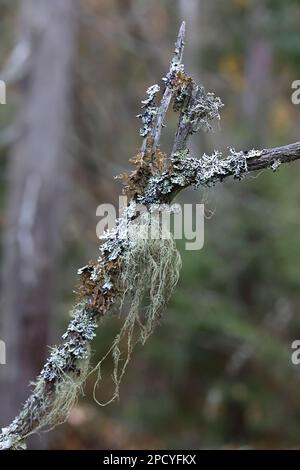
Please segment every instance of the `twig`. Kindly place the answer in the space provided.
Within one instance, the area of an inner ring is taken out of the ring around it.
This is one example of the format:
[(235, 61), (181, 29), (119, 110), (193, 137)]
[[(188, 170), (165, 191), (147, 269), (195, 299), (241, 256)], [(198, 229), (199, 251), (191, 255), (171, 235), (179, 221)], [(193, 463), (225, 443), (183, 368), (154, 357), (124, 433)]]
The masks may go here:
[(159, 176), (154, 176), (150, 178), (144, 194), (139, 197), (139, 202), (143, 203), (148, 206), (159, 201), (161, 203), (170, 203), (175, 196), (183, 189), (192, 186), (196, 188), (211, 186), (219, 182), (230, 176), (236, 179), (240, 180), (244, 178), (251, 172), (264, 169), (271, 169), (275, 172), (282, 163), (290, 163), (296, 160), (300, 159), (300, 141), (280, 147), (258, 150), (242, 151), (238, 152), (230, 148), (230, 154), (223, 160), (220, 152), (214, 152), (211, 156), (203, 155), (200, 159), (192, 157), (186, 157), (181, 153), (174, 154), (171, 158), (172, 168), (172, 172), (166, 172)]
[(182, 22), (179, 32), (177, 40), (175, 44), (175, 49), (173, 58), (171, 62), (169, 71), (167, 75), (164, 79), (166, 86), (157, 115), (156, 121), (152, 131), (152, 136), (154, 140), (153, 147), (154, 152), (159, 144), (164, 120), (172, 98), (174, 84), (176, 79), (176, 75), (183, 69), (182, 62), (183, 53), (184, 49), (185, 27), (185, 22)]
[[(148, 126), (141, 135), (144, 137), (141, 150), (143, 157), (146, 152), (149, 154), (154, 153), (159, 144), (161, 134), (164, 123), (165, 116), (169, 107), (172, 97), (174, 85), (177, 73), (183, 69), (182, 60), (184, 48), (185, 28), (185, 22), (182, 22), (175, 45), (174, 55), (171, 61), (169, 70), (167, 74), (163, 79), (165, 83), (165, 88), (160, 105), (157, 109), (152, 107), (149, 110), (149, 105), (152, 104), (153, 99), (160, 88), (156, 84), (148, 90), (148, 94), (151, 89), (156, 91), (155, 92), (150, 100), (148, 99), (146, 110), (143, 114), (139, 115), (142, 119), (146, 117), (146, 122), (149, 113), (152, 119), (147, 122)], [(150, 147), (149, 146), (149, 136), (151, 136)]]

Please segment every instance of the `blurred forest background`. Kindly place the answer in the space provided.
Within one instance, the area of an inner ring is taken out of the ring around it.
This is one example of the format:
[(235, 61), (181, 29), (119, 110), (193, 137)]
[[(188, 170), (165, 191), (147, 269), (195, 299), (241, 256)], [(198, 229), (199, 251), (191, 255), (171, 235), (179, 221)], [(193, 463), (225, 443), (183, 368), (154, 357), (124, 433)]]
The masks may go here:
[[(191, 143), (192, 154), (198, 155), (231, 146), (242, 149), (283, 145), (300, 139), (300, 107), (291, 103), (291, 83), (300, 77), (300, 2), (296, 0), (60, 0), (0, 0), (0, 78), (8, 80), (7, 105), (0, 105), (1, 237), (1, 292), (0, 337), (7, 343), (7, 365), (0, 368), (0, 425), (5, 426), (16, 413), (29, 392), (27, 383), (35, 378), (48, 352), (47, 346), (59, 341), (68, 320), (68, 312), (73, 302), (77, 268), (98, 256), (96, 207), (102, 203), (117, 203), (121, 188), (114, 176), (129, 168), (128, 160), (140, 145), (139, 122), (135, 117), (148, 85), (158, 83), (167, 70), (177, 31), (182, 19), (188, 22), (184, 60), (187, 72), (222, 99), (225, 105), (220, 125), (213, 134), (196, 136)], [(181, 251), (183, 262), (180, 282), (160, 325), (144, 347), (137, 346), (122, 385), (120, 401), (101, 408), (92, 400), (93, 378), (88, 382), (84, 396), (73, 410), (67, 422), (53, 432), (32, 441), (32, 447), (68, 449), (239, 448), (300, 448), (300, 368), (291, 364), (291, 341), (300, 338), (300, 166), (295, 164), (280, 168), (276, 174), (266, 172), (241, 182), (228, 181), (209, 191), (187, 191), (181, 197), (180, 202), (206, 203), (205, 246), (201, 251)], [(118, 319), (103, 322), (94, 343), (94, 362), (106, 352), (118, 329)], [(98, 393), (103, 401), (112, 394), (111, 365), (106, 363), (103, 371), (104, 381)], [(168, 151), (175, 129), (175, 117), (169, 115), (163, 146)]]

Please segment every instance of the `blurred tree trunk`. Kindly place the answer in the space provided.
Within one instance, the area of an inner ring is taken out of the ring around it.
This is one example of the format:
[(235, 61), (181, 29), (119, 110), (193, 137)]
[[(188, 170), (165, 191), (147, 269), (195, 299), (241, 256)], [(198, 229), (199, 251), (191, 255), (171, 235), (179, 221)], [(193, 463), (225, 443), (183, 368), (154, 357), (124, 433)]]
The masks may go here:
[(186, 58), (186, 65), (191, 74), (196, 81), (199, 77), (201, 78), (200, 68), (201, 56), (202, 36), (202, 32), (200, 24), (200, 21), (202, 13), (202, 0), (179, 0), (179, 22), (185, 20), (188, 26), (188, 33), (187, 44), (185, 52)]
[(271, 77), (272, 51), (270, 43), (266, 38), (255, 38), (251, 39), (245, 63), (245, 76), (247, 85), (242, 100), (242, 113), (246, 123), (247, 123), (251, 132), (251, 137), (252, 143), (255, 138), (255, 145), (261, 145), (264, 139), (266, 128), (268, 106), (267, 108), (268, 88), (270, 85)]
[(1, 337), (5, 340), (7, 348), (7, 365), (2, 368), (1, 399), (1, 424), (5, 424), (14, 417), (29, 392), (28, 383), (34, 379), (42, 366), (47, 352), (51, 323), (55, 310), (57, 270), (57, 255), (61, 236), (62, 218), (64, 214), (68, 173), (66, 137), (69, 132), (71, 74), (74, 43), (76, 0), (23, 0), (20, 21), (21, 36), (19, 44), (26, 44), (29, 49), (29, 59), (26, 70), (18, 81), (21, 95), (18, 122), (18, 137), (11, 150), (11, 158), (9, 163), (5, 244), (3, 276), (2, 317)]
[(249, 145), (261, 145), (265, 141), (269, 99), (271, 86), (273, 54), (270, 40), (262, 27), (260, 19), (265, 17), (264, 7), (257, 3), (253, 8), (249, 16), (248, 25), (248, 36), (247, 34), (248, 43), (247, 52), (245, 56), (244, 71), (246, 83), (246, 87), (242, 96), (241, 109), (242, 110), (241, 117), (248, 127), (249, 131)]
[[(179, 22), (185, 20), (188, 26), (187, 41), (185, 49), (185, 60), (186, 68), (196, 81), (203, 80), (203, 74), (201, 71), (202, 51), (203, 41), (203, 29), (200, 25), (206, 20), (202, 17), (207, 14), (207, 13), (202, 4), (202, 0), (179, 0), (178, 6)], [(201, 136), (197, 135), (192, 136), (189, 147), (193, 155), (202, 154), (209, 151), (208, 145), (207, 145), (209, 138), (203, 133)]]

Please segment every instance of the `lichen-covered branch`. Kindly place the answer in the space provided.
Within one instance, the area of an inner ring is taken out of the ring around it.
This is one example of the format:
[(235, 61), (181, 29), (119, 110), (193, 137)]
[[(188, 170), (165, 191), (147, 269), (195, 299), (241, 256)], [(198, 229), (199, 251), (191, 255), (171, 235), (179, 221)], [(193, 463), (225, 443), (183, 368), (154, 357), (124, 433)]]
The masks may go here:
[(151, 132), (151, 136), (153, 137), (153, 150), (155, 151), (159, 144), (162, 130), (164, 123), (165, 116), (169, 107), (172, 97), (177, 77), (180, 72), (182, 72), (184, 67), (182, 63), (183, 52), (184, 50), (185, 26), (185, 21), (181, 25), (176, 43), (175, 44), (174, 56), (171, 62), (169, 71), (166, 77), (162, 77), (165, 84), (165, 89), (160, 105), (158, 109), (156, 121)]
[[(187, 145), (188, 137), (200, 129), (211, 131), (211, 121), (220, 118), (219, 111), (222, 106), (221, 100), (212, 93), (206, 93), (203, 87), (199, 86), (185, 73), (182, 61), (185, 27), (184, 22), (180, 29), (169, 71), (164, 79), (164, 89), (160, 103), (155, 105), (161, 87), (154, 85), (147, 90), (147, 97), (142, 103), (142, 112), (139, 116), (142, 121), (141, 135), (143, 139), (140, 152), (130, 160), (135, 168), (131, 173), (120, 176), (124, 181), (124, 191), (129, 197), (129, 203), (122, 216), (117, 220), (115, 229), (104, 234), (99, 259), (79, 269), (80, 283), (78, 289), (78, 300), (72, 311), (72, 319), (63, 338), (62, 344), (53, 349), (35, 384), (31, 395), (24, 405), (20, 413), (10, 425), (2, 430), (0, 437), (0, 449), (13, 449), (24, 448), (27, 435), (53, 427), (65, 420), (83, 385), (89, 372), (90, 343), (95, 336), (100, 319), (108, 316), (112, 305), (122, 301), (126, 294), (130, 299), (130, 307), (121, 330), (111, 347), (114, 364), (113, 377), (116, 387), (113, 399), (117, 397), (120, 381), (130, 358), (134, 343), (132, 338), (137, 330), (139, 340), (143, 343), (151, 333), (165, 306), (178, 279), (180, 258), (170, 233), (163, 233), (159, 223), (154, 226), (156, 233), (155, 242), (147, 240), (148, 220), (146, 215), (137, 221), (135, 211), (137, 204), (142, 203), (151, 211), (151, 207), (170, 203), (179, 191), (190, 186), (197, 188), (211, 186), (229, 176), (240, 180), (253, 171), (269, 168), (275, 171), (279, 165), (300, 159), (300, 142), (271, 149), (240, 151), (230, 150), (225, 158), (217, 150), (210, 156), (204, 155), (200, 158), (190, 157)], [(159, 144), (166, 113), (172, 102), (174, 111), (179, 113), (178, 123), (173, 146), (169, 157), (159, 149)], [(127, 350), (123, 366), (119, 368), (120, 356), (120, 342), (123, 337), (127, 338)], [(143, 310), (142, 300), (146, 294), (150, 300), (147, 308)], [(125, 236), (130, 229), (134, 236)], [(96, 367), (100, 371), (101, 360)]]
[(275, 172), (282, 163), (290, 163), (300, 158), (300, 141), (280, 147), (259, 150), (241, 151), (229, 150), (229, 154), (226, 158), (222, 158), (221, 152), (216, 151), (210, 156), (204, 155), (200, 158), (189, 157), (187, 151), (176, 153), (170, 158), (172, 171), (167, 171), (159, 175), (155, 175), (150, 178), (147, 186), (143, 194), (138, 197), (139, 202), (148, 206), (159, 201), (161, 203), (170, 203), (175, 196), (183, 189), (191, 186), (197, 189), (203, 187), (210, 187), (230, 176), (236, 179), (240, 180), (244, 178), (251, 172), (259, 170), (270, 169)]
[(164, 123), (165, 116), (168, 110), (173, 94), (176, 80), (179, 73), (183, 71), (184, 67), (182, 63), (182, 60), (184, 48), (185, 26), (185, 22), (182, 22), (175, 45), (174, 54), (170, 64), (169, 70), (166, 76), (162, 79), (165, 85), (165, 89), (159, 106), (155, 106), (155, 102), (156, 94), (160, 91), (160, 87), (156, 84), (147, 89), (148, 98), (142, 102), (143, 113), (139, 114), (138, 117), (142, 119), (143, 127), (139, 133), (143, 137), (143, 141), (141, 150), (142, 156), (155, 152), (159, 144), (162, 130)]
[(46, 363), (36, 381), (33, 392), (24, 405), (20, 413), (8, 427), (2, 429), (0, 437), (0, 450), (25, 448), (25, 440), (27, 436), (42, 429), (50, 428), (65, 420), (70, 408), (76, 400), (79, 389), (86, 377), (87, 370), (83, 365), (89, 359), (89, 343), (95, 335), (97, 322), (85, 302), (75, 307), (73, 312), (74, 316), (64, 336), (64, 343), (59, 347), (53, 349)]

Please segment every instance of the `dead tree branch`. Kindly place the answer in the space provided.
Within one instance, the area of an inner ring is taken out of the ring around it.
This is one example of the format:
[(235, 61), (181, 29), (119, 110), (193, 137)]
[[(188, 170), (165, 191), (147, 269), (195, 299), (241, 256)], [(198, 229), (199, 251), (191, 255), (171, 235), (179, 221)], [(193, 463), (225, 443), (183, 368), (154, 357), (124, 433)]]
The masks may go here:
[[(212, 185), (230, 176), (240, 180), (253, 171), (269, 168), (275, 171), (280, 164), (288, 163), (300, 158), (300, 142), (272, 149), (252, 150), (243, 152), (230, 149), (227, 157), (223, 159), (220, 152), (215, 151), (211, 156), (204, 155), (199, 159), (190, 156), (187, 147), (188, 137), (200, 129), (209, 130), (211, 121), (219, 116), (219, 110), (222, 106), (221, 100), (210, 93), (206, 93), (203, 87), (197, 86), (191, 78), (185, 74), (182, 59), (185, 26), (183, 22), (176, 44), (175, 52), (169, 71), (164, 80), (165, 88), (159, 105), (154, 104), (160, 89), (158, 85), (151, 86), (147, 92), (148, 98), (142, 102), (142, 114), (138, 115), (142, 119), (143, 126), (140, 133), (143, 138), (141, 152), (131, 160), (136, 168), (128, 175), (123, 175), (125, 182), (124, 192), (131, 197), (124, 216), (117, 220), (115, 229), (105, 234), (100, 250), (100, 259), (79, 270), (80, 284), (78, 291), (78, 301), (72, 312), (73, 317), (63, 338), (63, 343), (52, 351), (49, 358), (38, 377), (32, 393), (19, 414), (9, 426), (3, 429), (0, 435), (0, 449), (13, 449), (25, 447), (26, 436), (45, 428), (50, 428), (64, 421), (86, 378), (89, 358), (90, 343), (96, 334), (96, 329), (101, 317), (108, 315), (111, 306), (124, 296), (124, 286), (122, 274), (126, 266), (126, 260), (134, 248), (123, 234), (134, 221), (134, 210), (137, 203), (142, 203), (149, 208), (154, 204), (170, 203), (179, 191), (189, 186), (199, 188)], [(167, 109), (172, 102), (175, 113), (179, 111), (179, 119), (173, 147), (169, 158), (158, 147)], [(151, 321), (155, 321), (169, 298), (163, 291), (162, 299), (155, 308)], [(145, 340), (152, 330), (149, 322), (144, 326), (141, 342)], [(170, 292), (176, 281), (176, 276), (173, 277)]]

